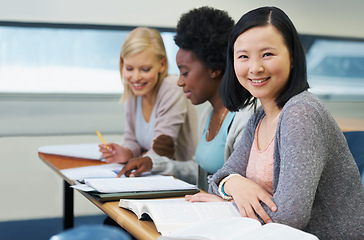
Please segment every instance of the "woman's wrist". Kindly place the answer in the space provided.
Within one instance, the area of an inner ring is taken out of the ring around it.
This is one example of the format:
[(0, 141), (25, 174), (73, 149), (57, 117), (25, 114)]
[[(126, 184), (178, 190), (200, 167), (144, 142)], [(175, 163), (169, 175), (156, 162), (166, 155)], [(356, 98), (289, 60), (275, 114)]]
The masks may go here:
[(240, 176), (239, 174), (233, 173), (235, 174), (231, 174), (221, 180), (219, 184), (218, 190), (221, 197), (226, 200), (232, 200), (233, 198), (232, 196), (226, 193), (225, 186), (226, 183), (231, 177), (236, 176)]

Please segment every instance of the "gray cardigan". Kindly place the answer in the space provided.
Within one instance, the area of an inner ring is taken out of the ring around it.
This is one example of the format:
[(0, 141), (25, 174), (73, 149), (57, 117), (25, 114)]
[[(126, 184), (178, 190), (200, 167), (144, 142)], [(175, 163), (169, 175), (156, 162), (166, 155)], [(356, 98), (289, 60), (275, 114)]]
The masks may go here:
[[(309, 92), (305, 91), (290, 99), (284, 106), (280, 115), (275, 136), (273, 176), (273, 200), (278, 208), (277, 212), (271, 212), (267, 206), (263, 204), (264, 208), (274, 222), (282, 223), (314, 234), (321, 239), (364, 239), (364, 191), (360, 181), (359, 171), (351, 154), (341, 130), (329, 112), (319, 99)], [(213, 193), (218, 195), (218, 185), (222, 178), (232, 173), (238, 173), (245, 176), (248, 161), (255, 130), (259, 122), (265, 114), (261, 107), (248, 122), (238, 146), (223, 167), (209, 178), (209, 192)]]

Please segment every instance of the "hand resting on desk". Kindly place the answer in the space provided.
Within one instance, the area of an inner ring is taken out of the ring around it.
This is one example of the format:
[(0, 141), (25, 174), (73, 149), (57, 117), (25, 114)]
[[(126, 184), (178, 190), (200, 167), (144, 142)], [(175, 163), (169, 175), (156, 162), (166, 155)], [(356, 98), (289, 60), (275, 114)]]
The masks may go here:
[(226, 200), (214, 194), (204, 193), (196, 193), (198, 194), (191, 195), (187, 195), (185, 196), (185, 200), (191, 202), (225, 202)]
[(132, 158), (132, 154), (130, 150), (119, 145), (115, 143), (109, 143), (107, 144), (100, 144), (99, 146), (99, 150), (102, 154), (102, 156), (105, 160), (105, 162), (110, 163), (126, 163)]

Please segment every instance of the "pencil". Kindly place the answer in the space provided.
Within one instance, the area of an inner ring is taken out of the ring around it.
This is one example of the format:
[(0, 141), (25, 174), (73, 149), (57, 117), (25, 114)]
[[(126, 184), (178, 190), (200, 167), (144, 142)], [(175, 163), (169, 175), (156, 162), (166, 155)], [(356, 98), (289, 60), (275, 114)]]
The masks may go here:
[[(96, 132), (100, 139), (103, 144), (107, 145), (107, 144), (103, 137), (101, 133), (97, 130)], [(106, 146), (107, 149), (110, 149), (108, 148), (110, 147)]]

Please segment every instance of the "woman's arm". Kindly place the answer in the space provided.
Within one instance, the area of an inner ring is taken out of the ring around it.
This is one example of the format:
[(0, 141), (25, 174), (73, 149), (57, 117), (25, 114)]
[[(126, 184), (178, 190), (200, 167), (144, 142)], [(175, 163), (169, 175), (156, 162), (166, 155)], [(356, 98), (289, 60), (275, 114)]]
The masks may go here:
[(186, 161), (178, 161), (161, 156), (155, 155), (149, 155), (152, 161), (153, 165), (152, 172), (158, 174), (167, 175), (171, 175), (179, 179), (183, 180), (192, 184), (196, 184), (197, 180), (198, 170), (198, 165), (194, 157), (190, 160)]
[(325, 164), (326, 151), (325, 146), (325, 142), (331, 139), (325, 139), (325, 128), (319, 112), (311, 106), (304, 103), (300, 103), (292, 106), (282, 111), (282, 119), (277, 128), (277, 141), (275, 150), (274, 179), (274, 186), (273, 201), (278, 205), (278, 211), (273, 213), (265, 206), (263, 206), (271, 217), (273, 221), (283, 223), (297, 228), (302, 229), (306, 226), (310, 219), (310, 215), (321, 175)]
[[(186, 120), (188, 112), (187, 100), (183, 93), (182, 89), (177, 86), (175, 81), (171, 81), (175, 79), (173, 78), (169, 79), (165, 79), (160, 88), (157, 97), (155, 105), (156, 115), (154, 130), (154, 134), (153, 139), (156, 140), (159, 136), (163, 135), (170, 138), (173, 143), (173, 147), (170, 152), (172, 151), (174, 153), (176, 147), (177, 139), (178, 138), (183, 125)], [(154, 154), (161, 155), (161, 153), (157, 151), (156, 152), (154, 147), (153, 147), (147, 151), (147, 155)]]
[(228, 177), (230, 178), (225, 184), (225, 190), (228, 195), (232, 196), (242, 216), (249, 217), (258, 219), (256, 215), (261, 217), (265, 222), (269, 222), (270, 218), (261, 206), (260, 201), (262, 201), (269, 205), (273, 211), (277, 208), (271, 199), (272, 196), (266, 192), (263, 188), (248, 179), (245, 178), (246, 174), (246, 170), (254, 137), (254, 133), (257, 125), (260, 120), (264, 115), (264, 112), (260, 109), (248, 122), (238, 145), (228, 160), (221, 169), (209, 178), (209, 192), (220, 196), (219, 186), (224, 178), (232, 174), (236, 173), (235, 177)]
[(132, 152), (133, 157), (137, 157), (141, 155), (141, 148), (136, 139), (135, 125), (136, 123), (136, 101), (135, 97), (131, 97), (126, 101), (125, 106), (125, 123), (124, 134), (123, 147), (127, 148), (128, 149)]

